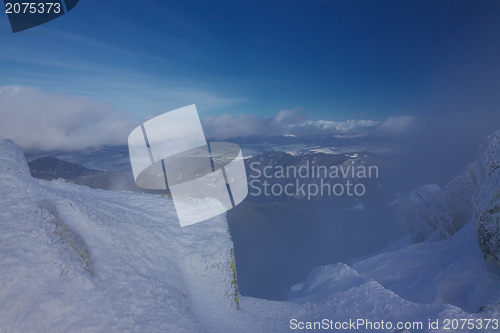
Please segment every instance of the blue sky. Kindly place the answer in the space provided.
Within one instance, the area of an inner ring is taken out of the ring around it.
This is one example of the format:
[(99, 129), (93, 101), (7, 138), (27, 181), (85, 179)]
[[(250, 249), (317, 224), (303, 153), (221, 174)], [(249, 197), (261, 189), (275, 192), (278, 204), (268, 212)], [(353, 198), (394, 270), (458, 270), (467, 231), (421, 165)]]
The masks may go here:
[(477, 112), (492, 112), (499, 107), (500, 41), (500, 1), (335, 1), (331, 0), (275, 1), (105, 1), (82, 0), (70, 13), (41, 26), (12, 35), (6, 14), (0, 16), (0, 86), (31, 86), (43, 91), (88, 97), (108, 104), (119, 112), (130, 113), (137, 120), (195, 103), (202, 117), (226, 114), (271, 117), (282, 109), (304, 111), (310, 120), (345, 121), (351, 119), (366, 119), (381, 121), (391, 116), (430, 116)]

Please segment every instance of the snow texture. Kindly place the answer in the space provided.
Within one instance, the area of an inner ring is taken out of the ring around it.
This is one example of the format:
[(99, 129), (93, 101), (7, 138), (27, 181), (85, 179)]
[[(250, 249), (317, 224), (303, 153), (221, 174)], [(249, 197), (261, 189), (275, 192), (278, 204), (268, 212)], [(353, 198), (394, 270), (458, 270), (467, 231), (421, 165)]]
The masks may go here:
[(0, 139), (0, 268), (0, 332), (203, 332), (211, 327), (205, 316), (203, 304), (210, 304), (228, 313), (236, 312), (234, 276), (231, 267), (232, 244), (224, 216), (219, 216), (205, 223), (182, 229), (178, 223), (172, 201), (161, 197), (124, 192), (112, 192), (95, 190), (58, 181), (47, 182), (31, 178), (21, 150), (9, 140)]

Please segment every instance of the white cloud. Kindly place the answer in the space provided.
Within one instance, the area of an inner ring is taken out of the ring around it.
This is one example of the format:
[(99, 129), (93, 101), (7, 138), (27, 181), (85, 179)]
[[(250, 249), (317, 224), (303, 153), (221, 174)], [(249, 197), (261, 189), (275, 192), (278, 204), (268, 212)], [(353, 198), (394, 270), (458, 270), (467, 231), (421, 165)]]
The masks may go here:
[(131, 123), (129, 115), (119, 112), (107, 104), (84, 97), (57, 93), (45, 93), (34, 87), (9, 86), (0, 88), (0, 135), (12, 140), (26, 150), (49, 150), (62, 149), (66, 150), (81, 149), (92, 146), (126, 144), (128, 135), (136, 125)]
[(382, 123), (378, 127), (379, 132), (386, 134), (400, 134), (404, 133), (410, 129), (414, 124), (415, 120), (413, 116), (401, 116), (397, 117), (390, 117)]
[(301, 135), (330, 134), (366, 134), (373, 133), (380, 124), (378, 121), (368, 120), (349, 120), (345, 122), (338, 122), (321, 120), (317, 121), (307, 121), (304, 114), (296, 110), (281, 110), (270, 118), (248, 115), (243, 115), (236, 117), (226, 114), (216, 117), (207, 117), (202, 119), (202, 123), (206, 136), (210, 138), (223, 140), (235, 137), (239, 137), (252, 135), (259, 136), (269, 136), (286, 134)]
[(305, 115), (296, 109), (293, 110), (281, 110), (270, 118), (266, 118), (254, 115), (242, 115), (235, 117), (229, 114), (225, 114), (215, 117), (205, 117), (201, 120), (205, 134), (208, 138), (224, 140), (234, 137), (255, 136), (268, 136), (284, 134), (288, 134), (293, 126), (304, 123)]
[(307, 134), (314, 134), (316, 131), (319, 134), (341, 134), (349, 132), (361, 132), (375, 127), (380, 122), (369, 120), (357, 120), (349, 120), (345, 122), (338, 122), (321, 120), (317, 121), (309, 121), (293, 126), (295, 131), (301, 131)]

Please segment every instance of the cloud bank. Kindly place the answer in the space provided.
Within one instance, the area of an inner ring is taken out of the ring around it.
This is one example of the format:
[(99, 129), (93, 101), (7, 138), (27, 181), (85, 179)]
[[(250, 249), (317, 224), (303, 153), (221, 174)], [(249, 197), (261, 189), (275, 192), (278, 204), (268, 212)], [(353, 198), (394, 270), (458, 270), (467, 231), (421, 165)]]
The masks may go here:
[[(132, 116), (117, 110), (107, 104), (90, 98), (59, 93), (47, 93), (33, 87), (21, 86), (0, 87), (0, 135), (10, 139), (27, 151), (76, 150), (105, 145), (125, 145), (129, 134), (139, 123), (132, 120)], [(338, 122), (321, 120), (317, 121), (307, 120), (306, 114), (297, 109), (292, 110), (282, 110), (269, 118), (252, 115), (233, 116), (227, 113), (216, 117), (206, 117), (201, 120), (207, 138), (221, 140), (249, 136), (271, 136), (287, 134), (300, 135), (323, 135), (327, 134), (358, 135), (376, 134), (383, 135), (396, 135), (407, 132), (415, 120), (410, 116), (392, 117), (383, 122), (368, 120), (349, 120), (345, 122)]]
[(267, 118), (251, 115), (242, 115), (235, 117), (229, 114), (225, 114), (217, 117), (206, 117), (202, 119), (202, 123), (206, 136), (213, 139), (222, 140), (239, 137), (252, 136), (269, 136), (289, 134), (296, 135), (367, 135), (371, 134), (384, 135), (397, 135), (406, 134), (414, 127), (415, 119), (411, 116), (407, 116), (391, 117), (385, 121), (381, 122), (372, 120), (358, 120), (354, 119), (343, 122), (328, 121), (322, 120), (315, 121), (307, 120), (305, 114), (301, 113), (297, 110), (281, 110), (272, 117)]
[(401, 134), (406, 133), (409, 129), (410, 131), (412, 127), (415, 123), (415, 120), (413, 116), (400, 116), (398, 117), (389, 117), (385, 122), (381, 123), (378, 127), (378, 132), (382, 134)]
[(9, 86), (0, 88), (0, 135), (12, 140), (26, 150), (69, 150), (82, 149), (93, 146), (126, 144), (128, 135), (135, 126), (127, 115), (114, 109), (107, 104), (84, 97), (57, 93), (46, 93), (32, 87)]
[[(76, 150), (105, 145), (119, 145), (126, 144), (129, 133), (140, 124), (131, 115), (117, 110), (105, 103), (86, 97), (57, 93), (47, 93), (33, 87), (21, 86), (0, 87), (0, 135), (12, 140), (27, 151)], [(308, 120), (306, 114), (298, 109), (282, 110), (268, 118), (247, 114), (236, 116), (225, 114), (219, 116), (202, 118), (202, 124), (206, 137), (211, 140), (226, 140), (237, 137), (256, 136), (272, 136), (288, 134), (297, 135), (373, 135), (389, 137), (407, 137), (418, 130), (425, 134), (412, 116), (391, 117), (384, 121), (354, 119), (343, 122), (320, 120)]]

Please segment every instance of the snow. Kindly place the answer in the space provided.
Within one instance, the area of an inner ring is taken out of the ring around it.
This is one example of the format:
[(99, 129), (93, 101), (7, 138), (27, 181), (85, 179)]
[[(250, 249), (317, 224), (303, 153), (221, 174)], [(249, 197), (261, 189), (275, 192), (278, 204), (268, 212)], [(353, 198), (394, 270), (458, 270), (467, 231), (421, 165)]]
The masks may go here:
[(352, 268), (362, 275), (373, 279), (380, 283), (383, 287), (393, 291), (405, 299), (420, 303), (446, 303), (455, 305), (469, 312), (477, 312), (484, 304), (498, 303), (500, 299), (500, 269), (486, 263), (475, 238), (472, 222), (471, 221), (449, 240), (435, 242), (415, 244), (393, 251), (383, 252), (352, 264)]
[(473, 213), (472, 195), (474, 190), (473, 177), (473, 169), (470, 168), (453, 178), (442, 191), (438, 185), (432, 184), (421, 186), (411, 192), (398, 202), (398, 209), (402, 222), (406, 224), (412, 236), (413, 243), (437, 241), (448, 239), (464, 226), (468, 222), (473, 218)]
[[(232, 245), (224, 213), (208, 221), (183, 228), (179, 226), (172, 201), (168, 198), (139, 193), (95, 190), (59, 181), (48, 182), (31, 178), (21, 150), (11, 142), (0, 138), (0, 332), (286, 332), (290, 332), (290, 319), (307, 322), (329, 319), (338, 322), (361, 319), (373, 321), (420, 321), (424, 324), (422, 332), (430, 332), (427, 326), (428, 320), (462, 318), (498, 318), (498, 313), (475, 313), (479, 306), (499, 302), (500, 273), (484, 262), (474, 238), (473, 229), (469, 224), (447, 241), (409, 245), (402, 243), (357, 261), (350, 266), (340, 263), (315, 268), (305, 283), (293, 287), (286, 303), (239, 296), (238, 311), (232, 269)], [(454, 332), (441, 329), (432, 332)]]
[[(224, 215), (219, 216), (206, 223), (182, 229), (178, 224), (172, 202), (165, 198), (128, 192), (112, 192), (95, 190), (58, 181), (49, 182), (32, 179), (19, 149), (13, 153), (14, 146), (7, 140), (2, 140), (0, 155), (1, 176), (0, 243), (0, 317), (1, 329), (7, 332), (57, 332), (61, 331), (84, 332), (204, 332), (209, 325), (201, 322), (205, 312), (194, 304), (208, 302), (230, 313), (238, 310), (232, 305), (230, 255), (232, 247)], [(70, 245), (55, 234), (54, 219), (58, 219), (83, 241), (92, 259), (93, 273), (76, 259), (79, 255)], [(196, 279), (196, 286), (192, 285), (192, 276), (208, 276)]]

